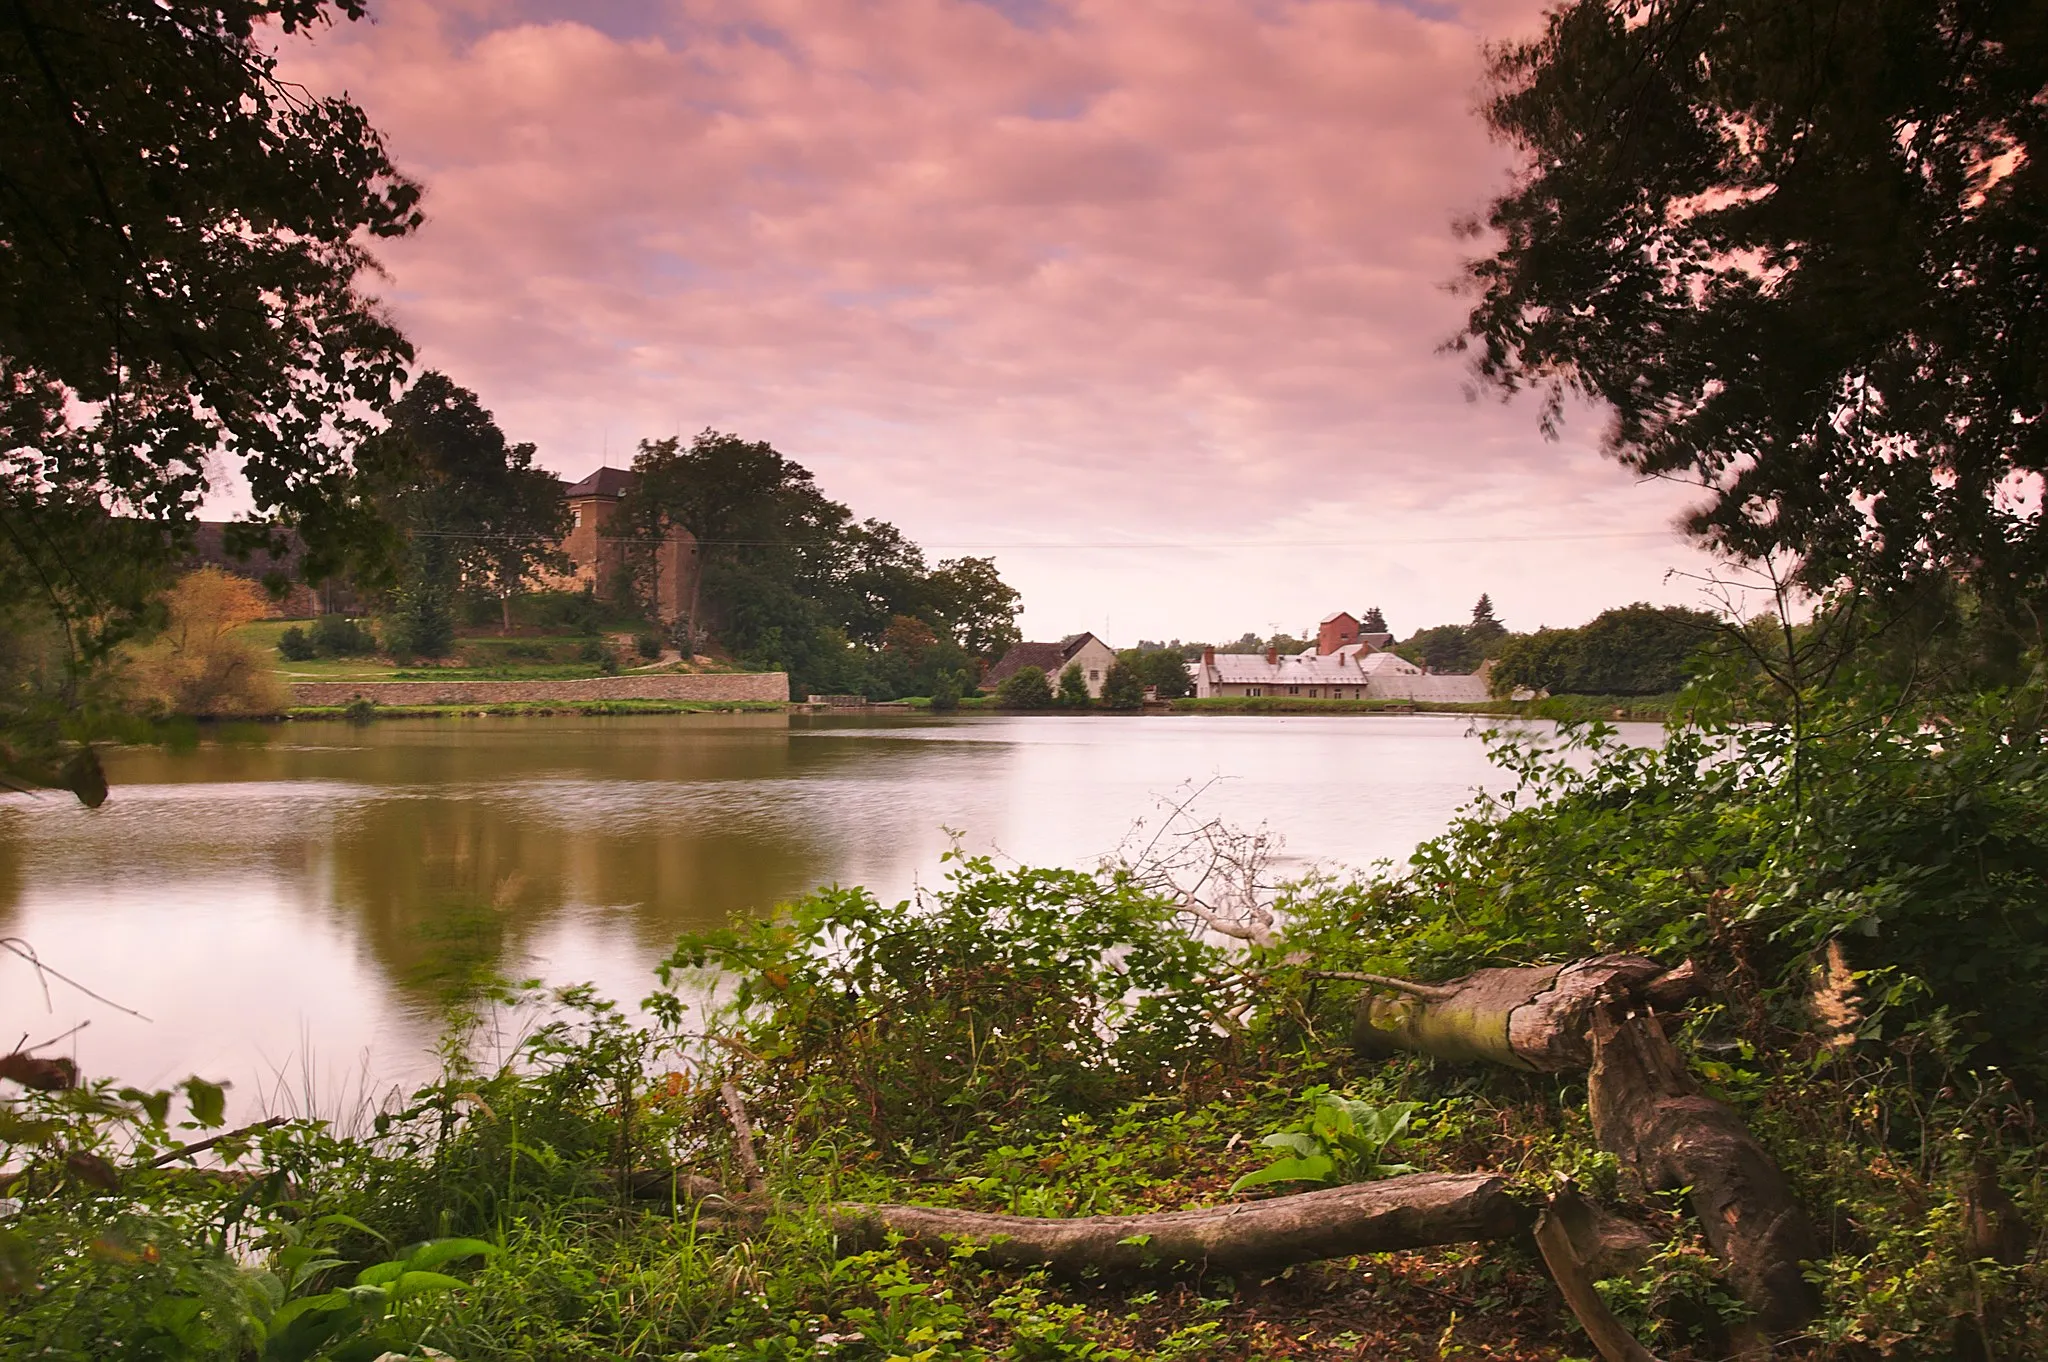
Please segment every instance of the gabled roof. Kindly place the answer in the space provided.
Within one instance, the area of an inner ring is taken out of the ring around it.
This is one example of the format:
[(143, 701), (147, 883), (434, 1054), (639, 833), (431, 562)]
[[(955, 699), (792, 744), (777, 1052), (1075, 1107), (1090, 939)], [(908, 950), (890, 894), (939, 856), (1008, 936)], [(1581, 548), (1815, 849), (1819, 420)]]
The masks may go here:
[(1319, 624), (1327, 624), (1340, 619), (1351, 619), (1355, 624), (1358, 619), (1349, 612), (1339, 610), (1323, 617)]
[(562, 495), (567, 499), (594, 497), (619, 497), (633, 486), (637, 479), (635, 474), (626, 469), (617, 469), (608, 466), (602, 467), (580, 481), (566, 487)]

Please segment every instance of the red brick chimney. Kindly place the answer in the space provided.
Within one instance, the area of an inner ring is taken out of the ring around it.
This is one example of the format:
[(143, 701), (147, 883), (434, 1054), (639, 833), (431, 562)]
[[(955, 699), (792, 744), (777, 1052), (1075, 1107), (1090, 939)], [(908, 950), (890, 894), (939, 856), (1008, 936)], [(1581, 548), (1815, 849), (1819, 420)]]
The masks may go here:
[(1215, 650), (1213, 646), (1204, 646), (1201, 661), (1204, 668), (1213, 668), (1215, 663)]
[(1268, 647), (1265, 654), (1267, 665), (1272, 666), (1277, 665), (1277, 648), (1272, 647)]

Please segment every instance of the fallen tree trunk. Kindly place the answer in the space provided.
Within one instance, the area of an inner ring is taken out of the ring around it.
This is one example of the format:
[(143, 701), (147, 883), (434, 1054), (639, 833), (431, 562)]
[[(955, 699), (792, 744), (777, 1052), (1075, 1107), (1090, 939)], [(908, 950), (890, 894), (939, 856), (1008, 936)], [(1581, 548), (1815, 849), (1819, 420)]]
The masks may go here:
[(1441, 985), (1419, 985), (1374, 976), (1333, 973), (1321, 977), (1353, 979), (1376, 986), (1359, 1003), (1353, 1030), (1353, 1048), (1364, 1057), (1380, 1057), (1402, 1050), (1454, 1061), (1485, 1061), (1517, 1069), (1550, 1072), (1585, 1068), (1591, 1063), (1590, 1019), (1604, 1001), (1642, 999), (1670, 1008), (1698, 993), (1702, 978), (1689, 962), (1671, 970), (1646, 957), (1610, 955), (1564, 964), (1481, 970)]
[(1049, 1219), (916, 1206), (843, 1204), (831, 1209), (835, 1230), (857, 1245), (876, 1245), (893, 1233), (921, 1247), (944, 1252), (963, 1240), (981, 1245), (988, 1262), (1045, 1267), (1071, 1274), (1094, 1272), (1128, 1274), (1178, 1265), (1218, 1271), (1274, 1271), (1294, 1264), (1360, 1254), (1507, 1237), (1529, 1224), (1528, 1211), (1508, 1194), (1503, 1178), (1482, 1174), (1419, 1174), (1197, 1210), (1131, 1215)]
[(1709, 1244), (1726, 1266), (1730, 1282), (1754, 1313), (1756, 1326), (1775, 1336), (1794, 1331), (1817, 1315), (1820, 1303), (1800, 1264), (1820, 1256), (1817, 1234), (1778, 1166), (1732, 1109), (1697, 1092), (1676, 1050), (1650, 1015), (1600, 1010), (1593, 1016), (1589, 1106), (1597, 1142), (1629, 1164), (1653, 1190), (1687, 1188)]

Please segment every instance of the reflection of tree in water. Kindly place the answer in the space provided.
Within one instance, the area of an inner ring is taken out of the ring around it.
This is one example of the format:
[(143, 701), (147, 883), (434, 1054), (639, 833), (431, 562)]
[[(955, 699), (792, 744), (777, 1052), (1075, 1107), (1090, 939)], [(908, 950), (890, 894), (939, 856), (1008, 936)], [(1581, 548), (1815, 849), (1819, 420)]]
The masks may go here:
[(715, 800), (673, 808), (635, 803), (631, 785), (620, 789), (617, 814), (560, 821), (549, 814), (545, 787), (492, 795), (379, 799), (354, 809), (336, 829), (333, 845), (335, 902), (358, 919), (360, 933), (397, 987), (436, 997), (482, 968), (511, 967), (565, 908), (623, 908), (635, 941), (653, 961), (681, 931), (718, 925), (736, 914), (759, 911), (826, 874), (824, 859), (801, 819), (759, 816), (759, 811), (721, 809)]
[(0, 934), (11, 930), (23, 894), (23, 876), (22, 865), (25, 831), (22, 826), (24, 820), (12, 810), (0, 809)]

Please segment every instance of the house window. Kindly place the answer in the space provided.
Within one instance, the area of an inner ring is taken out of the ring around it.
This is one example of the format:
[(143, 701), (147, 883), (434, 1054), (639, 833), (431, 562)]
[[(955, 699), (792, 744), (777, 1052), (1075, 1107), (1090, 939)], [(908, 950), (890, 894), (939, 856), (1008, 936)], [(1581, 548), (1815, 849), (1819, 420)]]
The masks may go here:
[(582, 513), (580, 508), (574, 508), (572, 511), (572, 528), (580, 528), (582, 521)]
[(1257, 687), (1248, 687), (1245, 692), (1246, 696), (1255, 698), (1261, 696), (1261, 689)]
[(1308, 692), (1308, 698), (1319, 698), (1318, 689), (1311, 687)]
[(1299, 686), (1290, 686), (1289, 691), (1289, 695), (1299, 694)]
[(1093, 681), (1100, 680), (1101, 674), (1099, 669), (1091, 669), (1088, 673), (1088, 680)]

